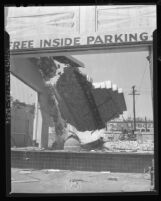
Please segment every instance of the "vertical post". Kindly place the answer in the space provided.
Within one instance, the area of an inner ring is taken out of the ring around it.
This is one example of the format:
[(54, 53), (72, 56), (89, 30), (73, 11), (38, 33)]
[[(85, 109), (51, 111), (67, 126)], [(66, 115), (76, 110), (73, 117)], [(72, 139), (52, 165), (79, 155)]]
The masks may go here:
[(36, 91), (35, 103), (35, 107), (34, 118), (33, 131), (33, 140), (36, 144), (37, 136), (37, 127), (38, 113), (38, 94)]
[(145, 129), (147, 133), (147, 120), (145, 116)]
[(135, 108), (135, 86), (132, 86), (132, 88), (133, 92), (132, 90), (133, 98), (133, 117), (134, 127), (134, 131), (136, 131), (136, 121)]
[(132, 86), (132, 93), (128, 95), (132, 95), (133, 97), (133, 123), (134, 127), (133, 128), (133, 132), (137, 131), (136, 130), (136, 120), (135, 107), (135, 95), (141, 95), (137, 93), (136, 94), (135, 86)]
[(151, 190), (154, 190), (154, 185), (155, 187), (154, 181), (155, 183), (154, 170), (154, 159), (152, 159), (152, 167), (151, 165), (150, 170), (151, 184)]
[(150, 76), (151, 84), (151, 89), (152, 103), (152, 107), (153, 105), (153, 47), (149, 47), (149, 61), (148, 59), (149, 63)]

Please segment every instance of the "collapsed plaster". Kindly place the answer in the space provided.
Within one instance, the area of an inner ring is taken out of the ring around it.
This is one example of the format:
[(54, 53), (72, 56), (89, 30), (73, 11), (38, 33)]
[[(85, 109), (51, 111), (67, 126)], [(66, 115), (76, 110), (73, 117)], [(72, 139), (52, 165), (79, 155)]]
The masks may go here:
[(38, 134), (40, 147), (48, 148), (48, 136), (49, 122), (52, 116), (53, 123), (56, 133), (56, 143), (57, 141), (56, 149), (63, 149), (65, 137), (68, 133), (68, 125), (74, 128), (76, 133), (79, 133), (79, 137), (81, 140), (81, 134), (88, 131), (91, 133), (105, 128), (105, 124), (112, 119), (118, 117), (126, 108), (124, 96), (122, 90), (118, 89), (108, 82), (97, 83), (93, 83), (93, 80), (87, 75), (82, 74), (79, 69), (79, 65), (75, 67), (71, 65), (68, 59), (63, 59), (61, 64), (61, 57), (58, 58), (54, 57), (42, 57), (38, 58), (12, 58), (11, 67), (11, 71), (18, 77), (26, 83), (34, 88), (39, 94), (38, 101), (40, 106), (39, 108), (42, 116), (41, 131), (38, 129), (40, 133)]

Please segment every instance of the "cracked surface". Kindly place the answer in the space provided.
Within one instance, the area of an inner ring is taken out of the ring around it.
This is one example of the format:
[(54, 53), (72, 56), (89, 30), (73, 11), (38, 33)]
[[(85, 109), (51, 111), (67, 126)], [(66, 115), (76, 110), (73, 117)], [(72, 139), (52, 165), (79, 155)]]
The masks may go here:
[[(11, 168), (12, 176), (12, 192), (17, 193), (76, 193), (80, 193), (111, 192), (133, 192), (146, 191), (150, 191), (150, 174), (132, 173), (122, 173), (100, 172), (74, 171), (66, 170), (36, 170), (30, 169), (22, 174), (22, 169)], [(14, 182), (18, 180), (20, 182)]]

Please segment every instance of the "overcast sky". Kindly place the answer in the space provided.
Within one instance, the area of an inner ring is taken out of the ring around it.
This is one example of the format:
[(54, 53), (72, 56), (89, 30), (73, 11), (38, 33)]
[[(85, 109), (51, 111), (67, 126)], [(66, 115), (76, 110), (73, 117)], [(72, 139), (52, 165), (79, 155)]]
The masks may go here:
[(152, 105), (151, 86), (149, 64), (148, 60), (145, 58), (148, 56), (148, 52), (147, 51), (143, 52), (131, 52), (103, 54), (87, 55), (81, 55), (73, 56), (80, 60), (87, 66), (83, 70), (81, 67), (81, 71), (87, 74), (92, 78), (94, 82), (100, 82), (108, 80), (112, 80), (112, 83), (117, 84), (119, 88), (122, 88), (124, 92), (127, 108), (127, 112), (123, 113), (125, 118), (129, 116), (133, 117), (133, 103), (132, 96), (128, 95), (131, 91), (131, 87), (135, 84), (137, 90), (139, 91), (140, 95), (136, 96), (136, 117), (140, 117), (153, 119)]

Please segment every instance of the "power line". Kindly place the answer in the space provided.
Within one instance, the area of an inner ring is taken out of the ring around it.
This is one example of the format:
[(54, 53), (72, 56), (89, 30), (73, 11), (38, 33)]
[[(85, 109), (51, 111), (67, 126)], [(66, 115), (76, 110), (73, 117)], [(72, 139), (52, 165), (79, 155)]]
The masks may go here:
[(136, 128), (136, 121), (135, 108), (135, 96), (137, 95), (141, 95), (135, 92), (138, 90), (135, 90), (135, 86), (132, 86), (132, 93), (128, 94), (133, 96), (133, 115), (134, 129), (135, 132)]
[[(138, 91), (143, 93), (141, 94), (151, 94), (151, 90), (139, 90)], [(129, 91), (123, 91), (123, 93), (129, 93)]]

